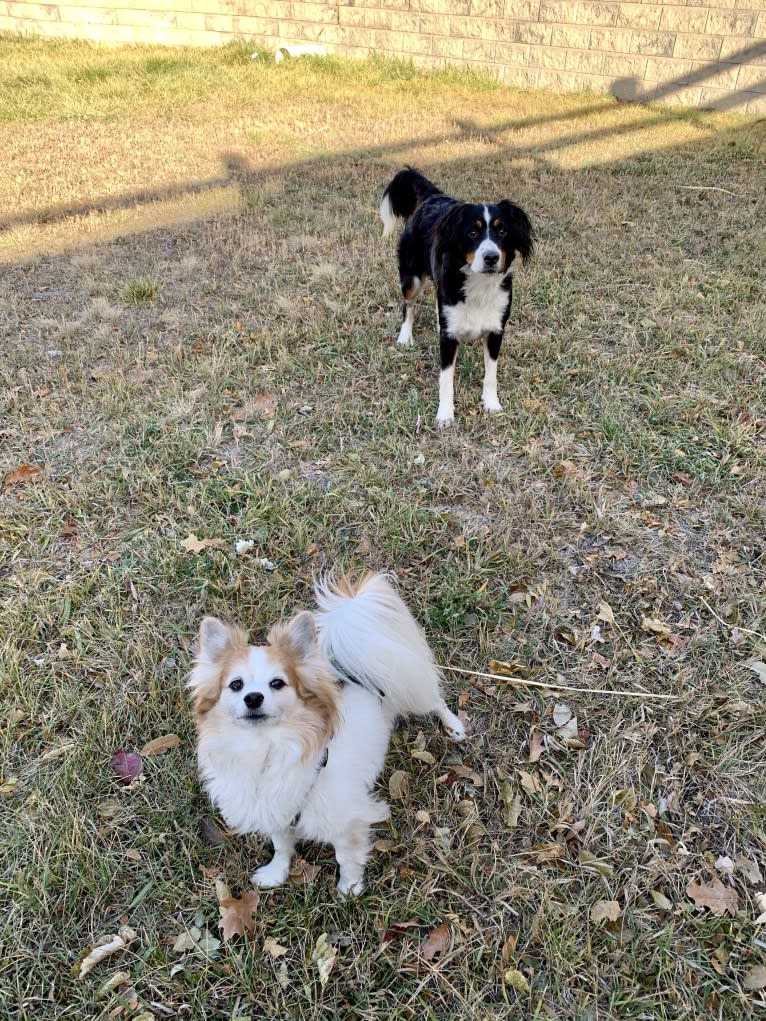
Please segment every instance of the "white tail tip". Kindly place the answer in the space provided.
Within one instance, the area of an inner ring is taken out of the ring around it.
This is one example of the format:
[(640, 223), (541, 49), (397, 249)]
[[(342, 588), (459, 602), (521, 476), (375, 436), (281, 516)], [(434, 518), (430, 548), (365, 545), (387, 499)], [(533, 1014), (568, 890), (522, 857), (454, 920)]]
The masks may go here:
[(385, 193), (381, 202), (379, 210), (380, 216), (383, 222), (383, 238), (388, 237), (394, 230), (396, 226), (396, 218), (393, 211), (388, 193)]

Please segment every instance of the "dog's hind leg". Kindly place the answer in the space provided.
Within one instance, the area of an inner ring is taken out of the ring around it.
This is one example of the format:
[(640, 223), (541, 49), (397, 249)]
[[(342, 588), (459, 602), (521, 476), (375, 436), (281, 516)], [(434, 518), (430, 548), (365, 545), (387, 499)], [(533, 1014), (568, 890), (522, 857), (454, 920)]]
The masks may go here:
[(267, 864), (257, 869), (250, 878), (253, 885), (266, 888), (280, 886), (287, 880), (290, 865), (295, 846), (295, 831), (292, 828), (270, 834), (274, 850), (273, 859)]
[(457, 742), (464, 740), (466, 736), (466, 731), (463, 722), (454, 714), (449, 709), (444, 701), (441, 699), (439, 704), (435, 710), (444, 727), (447, 734), (450, 739)]
[(403, 346), (412, 346), (413, 340), (414, 301), (422, 286), (421, 277), (413, 275), (401, 275), (401, 287), (404, 300), (403, 311), (403, 320), (399, 335), (396, 343)]
[(370, 843), (369, 826), (364, 822), (359, 821), (350, 824), (342, 836), (334, 842), (335, 853), (339, 868), (339, 878), (337, 886), (340, 896), (356, 895), (362, 892), (364, 885), (364, 872), (369, 853)]

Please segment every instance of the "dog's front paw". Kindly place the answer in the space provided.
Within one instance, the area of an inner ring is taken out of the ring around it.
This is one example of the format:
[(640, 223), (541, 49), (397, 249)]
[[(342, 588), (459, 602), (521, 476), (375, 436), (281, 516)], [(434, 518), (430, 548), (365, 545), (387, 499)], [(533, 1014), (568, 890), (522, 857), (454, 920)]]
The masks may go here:
[(485, 397), (483, 400), (483, 406), (486, 413), (491, 414), (496, 414), (503, 411), (503, 407), (497, 398)]
[(279, 865), (275, 867), (273, 861), (255, 871), (250, 878), (251, 883), (255, 886), (262, 888), (271, 888), (281, 886), (287, 879), (289, 869)]
[(358, 880), (354, 882), (341, 878), (337, 885), (337, 891), (340, 898), (342, 899), (359, 896), (364, 890), (365, 886), (363, 880)]
[(443, 409), (440, 407), (437, 412), (435, 421), (438, 428), (441, 429), (448, 428), (453, 425), (455, 417), (454, 414), (454, 409)]

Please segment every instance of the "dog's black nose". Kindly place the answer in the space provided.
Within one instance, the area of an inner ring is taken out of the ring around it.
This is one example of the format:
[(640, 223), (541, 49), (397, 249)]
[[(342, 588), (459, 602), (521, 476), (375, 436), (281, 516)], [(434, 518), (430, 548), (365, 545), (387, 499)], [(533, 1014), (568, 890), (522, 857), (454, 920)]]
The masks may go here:
[(263, 693), (249, 692), (244, 698), (244, 702), (249, 709), (257, 709), (262, 705), (264, 698)]
[(484, 262), (487, 267), (492, 267), (496, 266), (499, 260), (499, 254), (487, 253), (484, 257)]

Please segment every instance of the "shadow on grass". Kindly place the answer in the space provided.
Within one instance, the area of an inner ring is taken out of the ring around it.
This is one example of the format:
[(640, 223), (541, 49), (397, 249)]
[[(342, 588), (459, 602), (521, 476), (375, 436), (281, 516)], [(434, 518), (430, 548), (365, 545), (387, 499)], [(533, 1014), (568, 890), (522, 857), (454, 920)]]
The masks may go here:
[[(504, 133), (557, 124), (569, 125), (606, 109), (604, 103), (586, 102), (575, 110), (520, 118), (510, 118), (489, 127), (479, 125), (470, 120), (456, 119), (454, 131), (449, 135), (437, 134), (425, 139), (410, 139), (393, 144), (373, 145), (363, 150), (332, 153), (321, 159), (382, 159), (388, 161), (399, 153), (407, 153), (415, 144), (420, 148), (453, 143), (456, 147), (469, 140), (480, 138), (491, 144), (503, 145), (503, 154), (513, 158), (539, 160), (544, 153), (552, 153), (560, 149), (632, 134), (689, 119), (696, 114), (698, 108), (658, 106), (647, 106), (644, 119), (627, 124), (566, 133), (555, 139), (531, 147), (499, 142)], [(0, 217), (0, 232), (28, 224), (42, 224), (173, 200), (214, 190), (245, 185), (249, 187), (281, 177), (299, 168), (306, 171), (311, 165), (311, 161), (298, 161), (292, 164), (256, 169), (249, 165), (244, 156), (222, 153), (223, 173), (217, 177), (189, 181), (153, 189), (142, 189), (113, 196), (103, 196), (64, 206), (49, 206)], [(710, 79), (722, 69), (716, 61), (644, 93), (640, 82), (633, 78), (620, 79), (611, 90), (615, 98), (644, 104), (668, 99), (680, 91)], [(729, 57), (732, 66), (755, 60), (766, 54), (766, 42), (759, 42)], [(745, 92), (733, 91), (714, 106), (718, 109), (733, 109)]]

